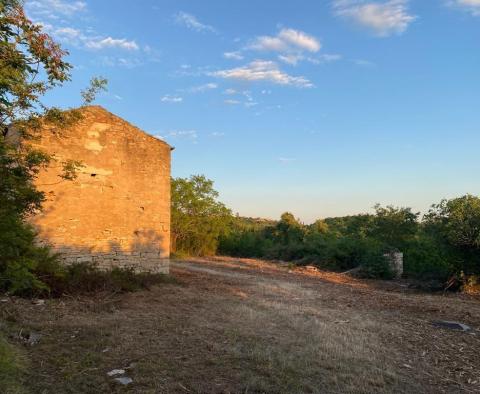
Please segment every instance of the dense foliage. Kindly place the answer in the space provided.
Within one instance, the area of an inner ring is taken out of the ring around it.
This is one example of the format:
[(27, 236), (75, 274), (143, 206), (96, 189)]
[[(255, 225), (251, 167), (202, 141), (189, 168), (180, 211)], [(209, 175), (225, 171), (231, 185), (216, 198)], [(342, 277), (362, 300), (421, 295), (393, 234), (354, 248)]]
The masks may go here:
[(173, 253), (179, 255), (185, 254), (198, 256), (203, 255), (215, 254), (220, 236), (226, 232), (231, 218), (231, 213), (218, 199), (218, 194), (213, 187), (213, 182), (200, 175), (195, 175), (188, 178), (173, 178), (171, 184), (171, 199), (172, 203), (171, 210), (172, 229), (171, 234), (171, 248)]
[[(37, 272), (39, 265), (48, 266), (54, 258), (45, 247), (35, 245), (35, 233), (25, 219), (39, 210), (44, 199), (43, 193), (36, 189), (34, 182), (40, 169), (56, 159), (36, 149), (28, 142), (38, 137), (38, 133), (43, 123), (48, 122), (56, 132), (80, 119), (79, 110), (64, 111), (46, 106), (40, 101), (45, 93), (69, 79), (69, 71), (71, 67), (64, 59), (66, 52), (46, 34), (42, 31), (42, 27), (31, 22), (25, 15), (21, 0), (0, 0), (0, 290), (6, 290), (13, 293), (31, 289), (43, 290), (47, 287), (40, 279)], [(84, 103), (88, 104), (99, 90), (104, 89), (106, 80), (93, 77), (91, 86), (82, 93)], [(75, 179), (75, 171), (82, 163), (72, 160), (60, 163), (63, 170), (60, 178), (67, 180)]]
[(342, 271), (360, 267), (363, 274), (370, 277), (380, 277), (389, 278), (391, 274), (388, 263), (383, 257), (386, 252), (399, 251), (404, 252), (404, 267), (406, 276), (423, 280), (435, 280), (443, 283), (453, 275), (474, 275), (480, 273), (480, 198), (470, 195), (443, 201), (437, 205), (433, 205), (431, 209), (423, 218), (409, 208), (403, 208), (375, 206), (375, 213), (323, 219), (309, 225), (304, 225), (289, 213), (283, 214), (277, 223), (266, 222), (262, 225), (252, 226), (245, 219), (237, 218), (232, 224), (229, 232), (221, 239), (219, 253), (243, 257), (256, 257), (291, 261), (301, 264), (313, 264), (324, 268)]

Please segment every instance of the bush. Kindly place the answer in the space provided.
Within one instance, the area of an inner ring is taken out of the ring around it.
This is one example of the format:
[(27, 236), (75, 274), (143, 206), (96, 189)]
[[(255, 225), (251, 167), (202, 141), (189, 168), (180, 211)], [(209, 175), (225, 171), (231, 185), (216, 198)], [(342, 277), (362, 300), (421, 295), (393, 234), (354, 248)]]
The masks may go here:
[(35, 243), (35, 233), (32, 227), (22, 221), (18, 216), (12, 215), (6, 215), (0, 218), (0, 291), (8, 292), (12, 294), (22, 294), (30, 292), (41, 292), (49, 289), (39, 276), (39, 273), (47, 270), (47, 267), (54, 271), (60, 270), (55, 258), (47, 247), (37, 246)]
[(361, 264), (359, 272), (360, 276), (365, 278), (380, 279), (393, 279), (394, 275), (389, 261), (387, 257), (382, 254), (378, 253), (378, 250), (373, 252), (369, 252), (363, 256), (363, 260)]
[(454, 270), (452, 264), (453, 256), (448, 256), (447, 251), (433, 239), (423, 236), (421, 238), (412, 243), (404, 253), (404, 275), (410, 278), (427, 281), (433, 280), (445, 283)]
[(43, 293), (52, 296), (60, 296), (66, 294), (85, 294), (106, 291), (119, 293), (137, 291), (143, 289), (149, 289), (152, 285), (174, 281), (167, 275), (163, 274), (141, 273), (137, 273), (131, 268), (114, 268), (108, 271), (99, 269), (95, 264), (89, 263), (77, 263), (63, 267), (61, 272), (56, 271), (42, 277), (49, 289)]

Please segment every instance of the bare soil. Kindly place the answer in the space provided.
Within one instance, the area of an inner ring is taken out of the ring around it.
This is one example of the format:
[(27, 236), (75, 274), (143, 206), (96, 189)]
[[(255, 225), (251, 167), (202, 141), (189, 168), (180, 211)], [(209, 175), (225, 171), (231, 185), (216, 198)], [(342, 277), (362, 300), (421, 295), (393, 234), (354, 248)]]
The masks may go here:
[[(41, 305), (17, 298), (0, 303), (1, 331), (21, 347), (27, 370), (23, 384), (25, 392), (42, 393), (381, 393), (480, 393), (480, 300), (472, 296), (456, 294), (429, 294), (411, 291), (404, 282), (388, 282), (353, 279), (345, 275), (305, 269), (290, 270), (286, 265), (244, 259), (216, 258), (185, 261), (172, 263), (171, 274), (178, 280), (177, 284), (164, 284), (145, 291), (127, 294), (98, 294), (94, 297), (52, 299)], [(468, 324), (473, 330), (467, 333), (433, 326), (435, 320), (453, 320)], [(133, 382), (123, 387), (106, 374), (113, 369), (124, 369)], [(42, 335), (35, 345), (24, 345), (20, 338), (33, 331)]]

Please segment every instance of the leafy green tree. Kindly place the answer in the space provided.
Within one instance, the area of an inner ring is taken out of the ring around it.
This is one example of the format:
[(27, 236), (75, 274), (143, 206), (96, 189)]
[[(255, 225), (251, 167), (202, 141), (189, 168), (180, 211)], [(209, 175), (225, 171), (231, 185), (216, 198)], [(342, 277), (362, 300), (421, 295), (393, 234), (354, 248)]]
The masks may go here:
[(419, 213), (414, 213), (411, 208), (402, 208), (390, 206), (383, 207), (378, 204), (375, 207), (376, 214), (371, 227), (366, 234), (383, 243), (387, 249), (397, 249), (401, 251), (408, 247), (409, 242), (413, 241), (418, 229), (418, 223)]
[[(0, 0), (0, 289), (8, 290), (12, 292), (21, 292), (27, 289), (40, 288), (44, 285), (35, 273), (40, 265), (49, 265), (52, 259), (46, 248), (35, 246), (35, 233), (25, 220), (29, 216), (38, 212), (44, 199), (44, 194), (36, 189), (35, 180), (39, 171), (55, 159), (44, 152), (33, 148), (28, 141), (36, 139), (45, 121), (53, 126), (55, 131), (60, 130), (79, 120), (81, 116), (78, 110), (63, 111), (57, 108), (46, 107), (41, 100), (45, 93), (69, 80), (71, 66), (64, 59), (67, 54), (53, 39), (42, 31), (42, 27), (31, 22), (25, 15), (22, 2), (18, 0)], [(84, 93), (85, 104), (90, 102), (98, 91), (104, 88), (106, 81), (101, 78), (94, 78), (90, 87)], [(75, 178), (75, 171), (82, 164), (73, 160), (61, 162), (63, 169), (62, 178), (67, 180)]]
[(424, 220), (426, 231), (430, 234), (441, 244), (447, 245), (455, 255), (457, 270), (464, 270), (470, 273), (480, 273), (480, 198), (472, 195), (466, 195), (461, 197), (448, 200), (444, 199), (439, 204), (433, 205), (429, 211), (425, 216)]
[(171, 196), (172, 206), (171, 217), (172, 223), (171, 238), (172, 252), (177, 254), (200, 255), (207, 255), (216, 253), (220, 236), (228, 231), (229, 225), (232, 219), (231, 211), (222, 203), (218, 201), (218, 193), (213, 186), (213, 182), (202, 175), (194, 175), (189, 178), (173, 178), (171, 184)]

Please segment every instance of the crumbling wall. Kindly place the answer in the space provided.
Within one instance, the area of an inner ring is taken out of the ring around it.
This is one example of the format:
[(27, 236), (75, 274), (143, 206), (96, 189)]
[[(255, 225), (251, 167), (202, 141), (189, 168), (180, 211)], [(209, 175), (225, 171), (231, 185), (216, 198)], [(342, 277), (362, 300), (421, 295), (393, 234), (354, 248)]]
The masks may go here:
[[(171, 148), (168, 144), (149, 135), (100, 107), (94, 106), (83, 109), (83, 118), (73, 126), (56, 133), (46, 128), (40, 140), (34, 144), (56, 157), (56, 162), (40, 173), (37, 183), (38, 188), (47, 194), (43, 212), (32, 218), (32, 223), (38, 228), (40, 239), (59, 252), (66, 263), (77, 262), (94, 262), (104, 268), (120, 266), (158, 272), (168, 272), (168, 259), (170, 251), (170, 156)], [(81, 161), (84, 166), (74, 181), (60, 180), (61, 162), (69, 159)]]

